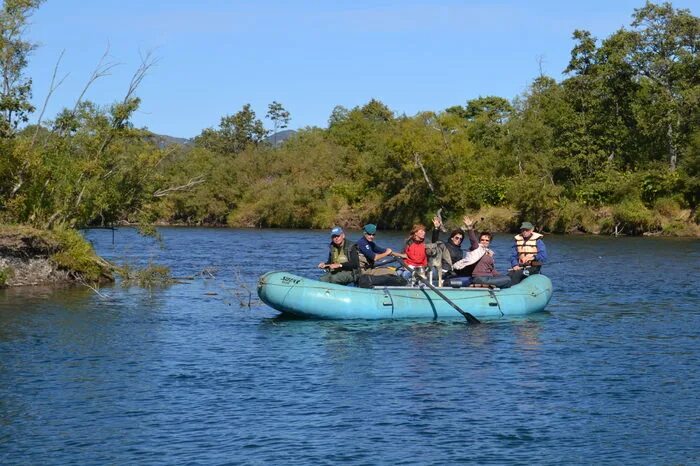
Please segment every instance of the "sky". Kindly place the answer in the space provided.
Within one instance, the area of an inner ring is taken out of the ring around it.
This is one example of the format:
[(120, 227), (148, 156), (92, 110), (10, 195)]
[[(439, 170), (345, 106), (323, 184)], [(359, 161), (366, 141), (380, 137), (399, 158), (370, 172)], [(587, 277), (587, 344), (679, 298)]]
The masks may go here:
[[(265, 118), (270, 102), (279, 101), (290, 114), (289, 130), (312, 126), (326, 127), (335, 105), (352, 108), (377, 98), (397, 114), (413, 115), (422, 111), (439, 111), (481, 96), (493, 95), (511, 99), (523, 93), (540, 71), (560, 81), (570, 58), (573, 30), (585, 29), (601, 40), (623, 27), (629, 27), (634, 9), (644, 6), (644, 0), (490, 0), (327, 0), (250, 0), (47, 0), (32, 16), (25, 37), (38, 45), (25, 73), (33, 79), (33, 102), (37, 109), (32, 124), (45, 102), (57, 62), (57, 80), (65, 78), (48, 100), (44, 120), (53, 118), (63, 107), (72, 108), (103, 55), (116, 67), (90, 86), (84, 98), (105, 106), (124, 98), (132, 76), (147, 53), (158, 59), (135, 93), (143, 100), (132, 122), (159, 134), (191, 139), (206, 128), (218, 126), (221, 117), (238, 112), (247, 102), (269, 129), (273, 124)], [(686, 8), (698, 16), (699, 0), (672, 1), (675, 8)]]

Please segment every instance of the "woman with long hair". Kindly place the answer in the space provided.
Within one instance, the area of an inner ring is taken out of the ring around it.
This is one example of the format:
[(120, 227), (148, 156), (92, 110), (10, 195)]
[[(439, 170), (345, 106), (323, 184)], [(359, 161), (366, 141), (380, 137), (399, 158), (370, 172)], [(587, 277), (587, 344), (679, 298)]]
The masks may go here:
[(405, 256), (406, 254), (405, 262), (408, 266), (415, 267), (427, 267), (427, 257), (425, 245), (426, 227), (422, 224), (414, 224), (406, 241), (404, 251)]

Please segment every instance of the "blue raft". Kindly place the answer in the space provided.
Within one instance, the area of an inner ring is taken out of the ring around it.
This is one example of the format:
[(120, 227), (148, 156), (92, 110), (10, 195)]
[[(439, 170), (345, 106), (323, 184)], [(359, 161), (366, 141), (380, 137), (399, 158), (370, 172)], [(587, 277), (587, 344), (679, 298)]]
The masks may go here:
[[(303, 277), (287, 272), (270, 272), (260, 277), (258, 284), (258, 294), (263, 302), (284, 314), (305, 318), (324, 319), (465, 319), (462, 315), (432, 290), (426, 286), (404, 287), (360, 288), (327, 283)], [(520, 316), (544, 310), (552, 295), (552, 283), (548, 277), (538, 274), (529, 277), (518, 284), (505, 289), (471, 288), (456, 288), (442, 287), (438, 290), (463, 310), (478, 318), (488, 320), (511, 316)]]

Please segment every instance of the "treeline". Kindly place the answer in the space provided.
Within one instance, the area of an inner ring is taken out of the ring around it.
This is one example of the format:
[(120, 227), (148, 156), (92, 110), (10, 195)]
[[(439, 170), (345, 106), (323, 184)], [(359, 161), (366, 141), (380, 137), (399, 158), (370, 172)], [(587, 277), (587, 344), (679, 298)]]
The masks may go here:
[(631, 24), (600, 41), (585, 31), (575, 31), (571, 59), (562, 82), (547, 76), (536, 77), (525, 94), (511, 101), (497, 96), (481, 97), (441, 111), (427, 111), (414, 116), (398, 115), (377, 99), (352, 109), (335, 107), (326, 128), (305, 128), (281, 144), (269, 138), (270, 133), (286, 127), (291, 117), (281, 104), (272, 102), (267, 115), (275, 130), (267, 130), (248, 104), (235, 114), (222, 117), (219, 127), (205, 129), (190, 145), (161, 147), (145, 131), (134, 128), (128, 120), (139, 104), (135, 91), (152, 63), (146, 58), (122, 100), (106, 108), (81, 100), (52, 120), (22, 127), (32, 109), (27, 107), (30, 84), (11, 50), (29, 52), (32, 46), (10, 33), (11, 18), (21, 25), (40, 1), (4, 1), (1, 65), (6, 83), (0, 103), (0, 187), (2, 220), (51, 227), (57, 225), (77, 226), (127, 221), (258, 227), (324, 228), (334, 224), (356, 227), (370, 221), (384, 228), (406, 228), (416, 221), (427, 222), (438, 209), (455, 222), (466, 212), (483, 217), (485, 225), (498, 230), (512, 229), (524, 218), (551, 232), (698, 234), (700, 179), (700, 19), (669, 4), (648, 4), (634, 11)]

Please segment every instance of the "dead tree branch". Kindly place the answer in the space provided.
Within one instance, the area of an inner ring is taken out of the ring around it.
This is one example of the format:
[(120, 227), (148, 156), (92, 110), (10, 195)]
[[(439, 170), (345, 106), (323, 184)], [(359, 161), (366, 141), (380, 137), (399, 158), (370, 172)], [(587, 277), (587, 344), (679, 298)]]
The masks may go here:
[(49, 101), (51, 97), (54, 92), (64, 81), (68, 77), (69, 73), (66, 73), (56, 84), (56, 78), (59, 66), (62, 59), (65, 53), (65, 48), (59, 56), (53, 71), (52, 77), (48, 92), (37, 120), (36, 127), (31, 142), (31, 146), (33, 146), (37, 137), (38, 133), (40, 129), (41, 123)]
[(421, 170), (430, 190), (435, 195), (435, 191), (433, 186), (432, 183), (429, 178), (426, 170), (420, 158), (420, 154), (416, 152), (414, 152), (414, 158), (416, 166), (418, 166)]
[(90, 87), (95, 81), (102, 77), (110, 75), (112, 69), (119, 65), (119, 63), (106, 61), (109, 55), (110, 46), (108, 44), (107, 48), (98, 63), (80, 95), (76, 101), (73, 109), (72, 114), (76, 113), (83, 98)]
[(191, 179), (186, 183), (184, 185), (162, 189), (157, 190), (153, 193), (153, 197), (157, 198), (166, 196), (174, 192), (190, 190), (193, 187), (202, 183), (206, 180), (203, 174), (196, 177)]
[[(151, 68), (158, 63), (158, 59), (153, 57), (153, 53), (150, 51), (141, 56), (141, 63), (133, 75), (126, 93), (121, 105), (128, 105), (130, 100), (133, 98), (135, 92)], [(101, 155), (114, 138), (116, 129), (122, 127), (131, 114), (131, 112), (120, 112), (114, 118), (112, 122), (112, 128), (98, 150), (97, 155)]]

